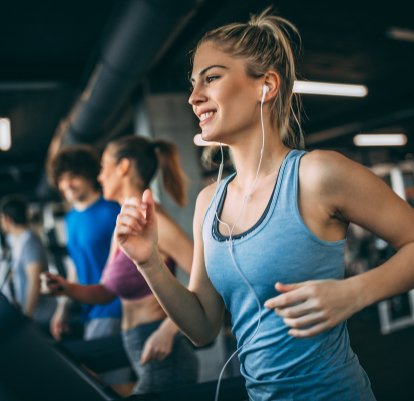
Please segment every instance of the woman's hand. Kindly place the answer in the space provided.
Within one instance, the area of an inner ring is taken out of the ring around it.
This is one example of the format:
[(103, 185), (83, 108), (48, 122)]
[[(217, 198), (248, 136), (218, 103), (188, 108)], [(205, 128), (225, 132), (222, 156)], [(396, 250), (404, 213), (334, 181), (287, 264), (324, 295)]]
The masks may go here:
[(361, 308), (358, 305), (358, 297), (353, 288), (347, 280), (318, 280), (292, 284), (288, 284), (276, 283), (275, 287), (281, 294), (266, 301), (264, 306), (273, 310), (282, 317), (285, 324), (291, 327), (288, 334), (299, 338), (317, 335), (335, 326), (349, 317)]
[(44, 272), (40, 274), (41, 282), (41, 293), (56, 296), (66, 295), (67, 280), (61, 276), (53, 274), (49, 272)]
[(50, 321), (50, 331), (53, 337), (58, 341), (62, 340), (62, 336), (70, 331), (70, 328), (68, 323), (68, 319), (65, 312), (64, 307), (59, 309), (57, 309), (52, 318)]
[(167, 357), (171, 352), (173, 347), (176, 331), (168, 329), (162, 326), (160, 326), (157, 330), (152, 333), (145, 343), (143, 351), (141, 355), (140, 362), (142, 365), (153, 360), (161, 361)]
[(136, 263), (141, 266), (148, 262), (155, 253), (157, 248), (157, 243), (158, 239), (157, 232), (157, 226), (155, 210), (155, 204), (150, 190), (145, 190), (141, 201), (137, 198), (130, 198), (125, 201), (118, 216), (115, 231), (115, 237), (124, 252)]

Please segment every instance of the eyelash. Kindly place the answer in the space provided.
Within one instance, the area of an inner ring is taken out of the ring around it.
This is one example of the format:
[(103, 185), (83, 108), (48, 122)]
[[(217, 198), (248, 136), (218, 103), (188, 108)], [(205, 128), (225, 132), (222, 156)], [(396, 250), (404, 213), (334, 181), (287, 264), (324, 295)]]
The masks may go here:
[[(205, 79), (206, 83), (209, 84), (215, 80), (219, 79), (221, 77), (218, 75), (208, 75), (210, 76), (206, 76)], [(189, 89), (190, 93), (192, 93), (194, 89), (194, 87), (192, 84)]]
[(210, 83), (215, 80), (221, 77), (218, 75), (209, 75), (211, 76), (206, 76), (206, 82), (209, 83)]

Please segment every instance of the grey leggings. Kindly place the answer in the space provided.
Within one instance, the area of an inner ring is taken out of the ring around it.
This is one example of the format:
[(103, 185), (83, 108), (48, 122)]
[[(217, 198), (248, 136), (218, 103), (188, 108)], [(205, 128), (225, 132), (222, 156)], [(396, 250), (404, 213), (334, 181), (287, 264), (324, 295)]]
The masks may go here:
[(134, 394), (141, 394), (155, 392), (159, 392), (188, 384), (196, 383), (198, 374), (198, 362), (194, 351), (188, 339), (179, 332), (175, 337), (172, 352), (168, 357), (161, 361), (151, 361), (141, 366), (139, 362), (143, 348), (147, 339), (159, 326), (162, 321), (150, 322), (152, 323), (143, 324), (123, 332), (122, 334), (124, 346), (133, 368), (138, 378), (138, 382), (134, 390)]

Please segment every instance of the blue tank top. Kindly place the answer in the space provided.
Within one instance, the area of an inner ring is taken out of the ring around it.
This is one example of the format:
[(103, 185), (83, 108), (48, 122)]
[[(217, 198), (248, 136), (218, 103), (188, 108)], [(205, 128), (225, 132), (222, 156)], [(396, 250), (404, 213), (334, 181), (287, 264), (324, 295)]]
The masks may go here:
[(206, 269), (211, 282), (222, 297), (232, 317), (232, 328), (237, 340), (242, 375), (246, 378), (247, 393), (252, 401), (322, 400), (331, 401), (360, 401), (375, 400), (368, 378), (350, 347), (346, 323), (342, 323), (328, 331), (312, 338), (298, 339), (287, 334), (289, 329), (274, 311), (263, 307), (264, 301), (278, 294), (274, 286), (276, 282), (292, 283), (318, 279), (342, 279), (344, 275), (344, 240), (329, 242), (320, 239), (308, 229), (301, 217), (298, 206), (298, 173), (300, 160), (305, 151), (291, 150), (282, 163), (274, 189), (266, 209), (257, 223), (246, 232), (233, 237), (233, 252), (237, 265), (252, 286), (260, 302), (261, 308), (261, 323), (257, 334), (249, 341), (257, 328), (259, 315), (258, 305), (255, 297), (232, 262), (227, 238), (219, 233), (216, 215), (220, 216), (228, 185), (235, 175), (227, 177), (220, 185), (205, 215), (202, 228)]

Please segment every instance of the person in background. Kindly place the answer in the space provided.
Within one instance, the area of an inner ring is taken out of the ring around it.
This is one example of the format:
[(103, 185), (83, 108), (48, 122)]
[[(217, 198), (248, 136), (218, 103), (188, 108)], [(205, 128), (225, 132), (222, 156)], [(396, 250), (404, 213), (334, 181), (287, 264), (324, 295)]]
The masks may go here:
[[(118, 204), (103, 199), (97, 177), (99, 173), (99, 158), (92, 147), (88, 145), (76, 145), (63, 147), (52, 159), (49, 166), (49, 174), (51, 181), (65, 199), (72, 207), (65, 217), (65, 224), (68, 253), (74, 263), (75, 269), (68, 268), (68, 281), (77, 282), (83, 285), (93, 285), (100, 282), (103, 269), (108, 258), (111, 240), (119, 208)], [(119, 299), (115, 298), (111, 303), (104, 305), (82, 305), (82, 316), (84, 323), (83, 339), (90, 340), (111, 336), (120, 332), (121, 307)], [(57, 340), (61, 340), (63, 334), (69, 330), (69, 310), (70, 303), (68, 298), (60, 297), (58, 301), (58, 306), (51, 322), (51, 333)]]
[[(179, 333), (175, 324), (168, 318), (135, 265), (114, 242), (110, 256), (99, 284), (85, 286), (69, 282), (59, 276), (48, 274), (49, 291), (57, 295), (63, 294), (79, 301), (92, 304), (104, 304), (111, 301), (117, 296), (121, 298), (123, 310), (122, 333), (124, 346), (138, 379), (134, 392), (138, 394), (163, 391), (183, 385), (196, 382), (198, 369), (196, 356), (192, 346), (187, 339)], [(164, 188), (180, 206), (184, 205), (186, 200), (185, 187), (185, 177), (179, 163), (176, 147), (171, 143), (160, 140), (152, 140), (137, 136), (126, 136), (108, 144), (102, 156), (99, 178), (105, 199), (116, 201), (121, 204), (128, 198), (135, 196), (141, 197), (144, 190), (151, 184), (159, 169), (162, 173)], [(193, 249), (192, 242), (178, 225), (172, 219), (158, 203), (155, 212), (158, 218), (159, 232), (157, 243), (161, 258), (167, 265), (170, 272), (174, 273), (176, 264), (189, 274), (191, 269)]]
[(1, 199), (0, 206), (0, 220), (2, 229), (7, 236), (7, 240), (11, 253), (11, 259), (8, 273), (2, 284), (3, 290), (9, 301), (19, 307), (24, 314), (36, 321), (40, 320), (42, 312), (40, 302), (40, 274), (48, 269), (47, 253), (41, 240), (29, 226), (28, 208), (28, 204), (25, 198), (19, 195), (10, 195)]

